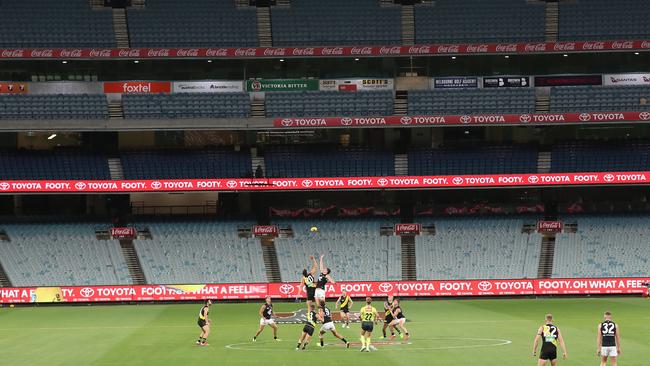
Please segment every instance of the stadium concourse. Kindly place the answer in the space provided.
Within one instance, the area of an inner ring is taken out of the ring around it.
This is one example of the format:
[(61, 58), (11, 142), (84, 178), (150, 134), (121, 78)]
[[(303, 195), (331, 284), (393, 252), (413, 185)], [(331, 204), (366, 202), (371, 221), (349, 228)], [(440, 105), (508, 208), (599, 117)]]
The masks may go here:
[(220, 364), (295, 365), (306, 361), (358, 365), (579, 365), (648, 366), (650, 269), (646, 243), (650, 230), (650, 9), (644, 0), (0, 0), (0, 217), (0, 366), (90, 365), (161, 366)]

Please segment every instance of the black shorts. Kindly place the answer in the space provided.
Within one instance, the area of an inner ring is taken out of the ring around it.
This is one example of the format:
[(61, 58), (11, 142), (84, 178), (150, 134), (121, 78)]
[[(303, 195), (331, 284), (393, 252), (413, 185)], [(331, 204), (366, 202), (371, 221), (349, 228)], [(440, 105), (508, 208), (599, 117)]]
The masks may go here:
[(384, 321), (386, 324), (390, 324), (394, 319), (392, 315), (386, 315)]
[(374, 323), (370, 321), (363, 321), (361, 324), (361, 326), (362, 330), (368, 332), (372, 332), (374, 328)]
[(347, 307), (343, 307), (345, 308), (341, 308), (340, 311), (347, 314), (348, 312), (349, 314), (349, 308)]
[(544, 360), (553, 360), (557, 359), (557, 349), (553, 350), (543, 350), (540, 352), (540, 356), (539, 359)]
[(310, 287), (311, 288), (307, 288), (307, 300), (311, 301), (315, 301), (315, 292), (316, 288)]
[(312, 336), (314, 332), (315, 328), (310, 324), (305, 324), (305, 326), (303, 328), (303, 332), (307, 333), (310, 336)]
[(201, 328), (202, 328), (208, 323), (204, 320), (200, 319), (197, 322), (198, 326)]

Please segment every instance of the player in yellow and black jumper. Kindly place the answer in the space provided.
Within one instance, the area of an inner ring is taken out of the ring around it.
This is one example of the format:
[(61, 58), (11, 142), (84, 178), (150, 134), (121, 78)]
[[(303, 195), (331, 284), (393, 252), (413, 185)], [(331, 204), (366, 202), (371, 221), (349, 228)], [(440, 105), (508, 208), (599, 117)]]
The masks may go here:
[(311, 304), (309, 311), (308, 311), (304, 326), (296, 348), (296, 350), (305, 350), (311, 339), (315, 330), (315, 327), (318, 322), (323, 320), (319, 319), (315, 304)]
[(336, 303), (337, 308), (340, 308), (340, 312), (341, 320), (343, 323), (342, 328), (350, 328), (350, 321), (349, 310), (351, 306), (352, 308), (353, 302), (345, 290), (343, 290), (341, 295), (338, 299)]
[[(384, 323), (382, 331), (383, 335), (381, 338), (386, 338), (386, 330), (394, 319), (392, 312), (392, 305), (395, 297), (391, 295), (387, 297), (387, 301), (385, 301), (383, 305), (384, 307)], [(394, 328), (390, 328), (391, 336), (395, 336), (394, 330), (397, 330), (401, 337), (401, 330)]]
[(559, 328), (552, 323), (553, 319), (552, 314), (547, 314), (545, 318), (545, 325), (540, 326), (534, 340), (533, 351), (533, 355), (535, 358), (539, 341), (542, 340), (542, 345), (540, 355), (539, 354), (538, 366), (545, 366), (548, 360), (552, 366), (557, 366), (557, 345), (559, 344), (563, 352), (563, 358), (567, 359), (567, 353), (565, 343)]
[(310, 260), (312, 261), (312, 266), (309, 272), (307, 269), (303, 269), (301, 281), (301, 285), (304, 285), (307, 299), (307, 311), (309, 312), (312, 304), (314, 304), (315, 299), (316, 283), (315, 276), (317, 269), (318, 265), (314, 256), (310, 256)]
[(205, 346), (209, 345), (207, 341), (210, 331), (211, 322), (209, 316), (210, 306), (212, 305), (212, 301), (209, 298), (205, 303), (200, 310), (198, 319), (197, 324), (201, 328), (201, 332), (196, 344), (201, 346)]
[(360, 310), (361, 328), (361, 336), (360, 340), (362, 345), (361, 352), (370, 352), (371, 348), (371, 336), (374, 328), (374, 324), (377, 320), (377, 311), (372, 305), (372, 300), (369, 296), (366, 299), (366, 305)]

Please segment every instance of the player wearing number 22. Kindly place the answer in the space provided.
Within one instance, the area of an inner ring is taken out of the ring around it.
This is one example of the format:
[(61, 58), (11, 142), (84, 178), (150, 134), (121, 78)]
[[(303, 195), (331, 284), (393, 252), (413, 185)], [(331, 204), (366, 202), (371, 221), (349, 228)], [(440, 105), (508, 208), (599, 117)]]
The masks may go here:
[(567, 359), (567, 353), (565, 343), (559, 328), (553, 324), (553, 317), (551, 314), (547, 314), (545, 318), (545, 325), (540, 326), (534, 339), (533, 352), (533, 356), (536, 356), (537, 347), (541, 338), (542, 342), (542, 346), (538, 361), (538, 366), (545, 366), (549, 361), (552, 366), (557, 366), (557, 348), (558, 342), (561, 347), (563, 352), (563, 358)]
[(374, 328), (374, 324), (377, 320), (377, 311), (372, 305), (372, 300), (369, 296), (366, 299), (366, 305), (362, 307), (360, 311), (361, 327), (361, 338), (360, 338), (362, 346), (360, 352), (369, 352), (371, 348), (371, 336)]
[(604, 321), (598, 325), (597, 346), (597, 353), (601, 359), (600, 366), (606, 366), (608, 357), (611, 361), (611, 366), (617, 366), (617, 360), (618, 356), (621, 352), (620, 345), (620, 330), (617, 324), (612, 321), (611, 313), (609, 311), (604, 313)]

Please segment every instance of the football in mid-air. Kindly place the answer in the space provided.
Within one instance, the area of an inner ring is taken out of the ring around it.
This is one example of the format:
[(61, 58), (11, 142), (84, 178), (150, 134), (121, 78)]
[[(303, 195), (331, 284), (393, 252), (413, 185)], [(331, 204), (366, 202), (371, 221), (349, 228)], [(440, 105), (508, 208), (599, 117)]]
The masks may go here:
[(316, 233), (318, 232), (318, 228), (316, 226), (312, 226), (310, 229), (310, 230), (312, 233)]

